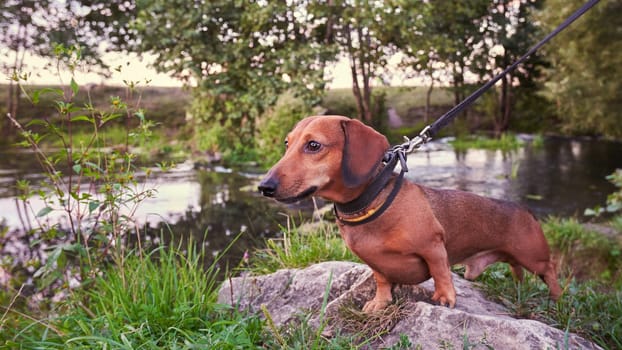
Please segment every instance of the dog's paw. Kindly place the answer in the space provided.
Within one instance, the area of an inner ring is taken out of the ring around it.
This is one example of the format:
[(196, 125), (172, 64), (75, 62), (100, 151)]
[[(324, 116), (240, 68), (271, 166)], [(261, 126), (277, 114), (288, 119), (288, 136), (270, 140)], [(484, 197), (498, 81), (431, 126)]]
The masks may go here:
[(367, 313), (372, 313), (381, 310), (385, 309), (391, 302), (391, 300), (379, 299), (373, 299), (369, 301), (363, 306), (362, 312)]
[(436, 290), (431, 299), (437, 302), (442, 306), (447, 306), (451, 308), (454, 308), (456, 301), (456, 296), (455, 291), (451, 290), (453, 291), (446, 293), (445, 292)]

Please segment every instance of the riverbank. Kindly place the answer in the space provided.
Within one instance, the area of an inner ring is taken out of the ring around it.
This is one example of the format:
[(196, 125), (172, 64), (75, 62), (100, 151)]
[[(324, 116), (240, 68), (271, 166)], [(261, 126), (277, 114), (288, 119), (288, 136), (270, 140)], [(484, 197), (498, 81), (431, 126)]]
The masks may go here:
[[(327, 338), (305, 321), (305, 313), (301, 314), (300, 321), (277, 329), (264, 315), (244, 312), (215, 302), (220, 283), (216, 278), (217, 264), (212, 264), (206, 269), (201, 268), (201, 259), (206, 258), (205, 250), (190, 245), (158, 248), (154, 253), (135, 252), (127, 256), (124, 262), (107, 267), (87, 285), (72, 289), (63, 302), (43, 303), (35, 310), (32, 303), (18, 296), (19, 287), (0, 293), (0, 344), (8, 347), (37, 348), (102, 348), (189, 348), (197, 346), (213, 347), (338, 349), (349, 348), (354, 341), (364, 341), (357, 332)], [(558, 303), (547, 303), (547, 291), (542, 282), (529, 274), (523, 283), (518, 283), (511, 278), (509, 270), (504, 264), (498, 264), (488, 269), (477, 281), (489, 299), (500, 303), (512, 312), (512, 317), (536, 319), (566, 332), (576, 333), (607, 349), (619, 348), (622, 341), (622, 329), (618, 321), (622, 316), (621, 261), (615, 257), (621, 251), (622, 220), (618, 216), (609, 226), (618, 233), (613, 237), (606, 237), (586, 229), (575, 220), (551, 218), (544, 223), (546, 235), (561, 264), (560, 279), (565, 293)], [(305, 267), (320, 261), (352, 260), (332, 223), (325, 222), (289, 230), (283, 239), (272, 240), (266, 249), (251, 252), (239, 265), (229, 267), (230, 274), (268, 272), (284, 268)], [(413, 348), (420, 342), (416, 339), (402, 339), (396, 348)], [(459, 267), (454, 272), (463, 273)]]
[[(231, 150), (217, 149), (206, 149), (202, 146), (207, 136), (197, 132), (196, 118), (202, 117), (188, 114), (192, 101), (192, 91), (182, 88), (139, 86), (131, 90), (126, 87), (98, 85), (81, 86), (71, 104), (79, 108), (86, 106), (97, 111), (109, 111), (115, 101), (126, 103), (131, 110), (142, 110), (149, 129), (149, 138), (135, 138), (131, 129), (137, 125), (138, 119), (133, 116), (123, 117), (106, 123), (97, 131), (103, 135), (107, 147), (113, 149), (140, 148), (139, 154), (146, 157), (167, 156), (177, 158), (192, 157), (200, 162), (215, 160), (227, 166), (236, 166), (236, 158), (222, 155)], [(402, 142), (403, 136), (413, 137), (454, 105), (453, 95), (450, 88), (442, 87), (435, 88), (431, 93), (429, 110), (425, 106), (427, 87), (418, 86), (414, 87), (378, 87), (374, 92), (383, 97), (384, 105), (380, 118), (379, 126), (393, 144)], [(474, 135), (485, 135), (492, 130), (491, 118), (482, 103), (476, 103), (469, 111), (443, 130), (439, 136), (458, 136), (459, 145), (466, 145), (463, 141)], [(38, 103), (34, 104), (25, 98), (21, 100), (17, 119), (25, 125), (34, 118), (54, 123), (58, 123), (58, 113), (55, 104), (56, 95), (49, 93), (40, 93)], [(327, 90), (315, 111), (354, 117), (357, 113), (355, 102), (350, 89)], [(508, 133), (560, 134), (560, 129), (554, 125), (555, 118), (545, 118), (534, 111), (528, 116), (522, 115), (509, 125)], [(72, 139), (75, 147), (89, 143), (93, 133), (92, 127), (84, 123), (74, 123)], [(272, 142), (265, 142), (267, 150), (246, 150), (243, 162), (252, 161), (264, 167), (269, 166), (264, 155), (274, 151)], [(42, 138), (43, 145), (51, 147), (65, 147), (54, 138)], [(24, 88), (30, 92), (57, 87), (32, 85)], [(7, 93), (7, 85), (0, 84), (0, 102)], [(255, 138), (265, 137), (259, 133)], [(0, 142), (16, 140), (5, 139)], [(291, 102), (297, 100), (291, 96)], [(65, 136), (62, 129), (59, 134)], [(279, 130), (282, 134), (288, 130)], [(217, 148), (225, 146), (220, 143)]]
[[(136, 132), (117, 126), (100, 134), (95, 131), (96, 143), (81, 139), (80, 130), (68, 128), (67, 137), (53, 125), (41, 121), (33, 127), (43, 127), (60, 138), (64, 147), (52, 144), (58, 152), (48, 155), (45, 164), (61, 164), (57, 167), (46, 167), (47, 174), (18, 173), (10, 163), (3, 178), (15, 192), (1, 199), (22, 211), (16, 214), (23, 226), (28, 226), (28, 216), (39, 223), (24, 231), (24, 241), (10, 247), (2, 245), (2, 305), (0, 324), (9, 346), (20, 344), (36, 347), (180, 347), (195, 343), (218, 346), (222, 335), (224, 344), (239, 341), (245, 344), (270, 347), (284, 344), (283, 339), (275, 339), (274, 327), (254, 314), (241, 313), (215, 302), (214, 296), (221, 279), (212, 263), (213, 257), (223, 269), (257, 271), (261, 265), (255, 258), (263, 254), (276, 256), (276, 268), (286, 268), (297, 262), (302, 267), (314, 262), (336, 259), (353, 259), (334, 233), (334, 227), (327, 227), (315, 241), (316, 246), (311, 249), (304, 243), (305, 235), (300, 234), (299, 253), (292, 253), (293, 247), (281, 249), (278, 240), (267, 241), (268, 250), (257, 252), (233, 237), (238, 231), (256, 240), (282, 235), (284, 242), (293, 237), (289, 225), (274, 229), (283, 207), (272, 207), (241, 189), (235, 178), (244, 178), (244, 186), (252, 186), (247, 174), (220, 167), (221, 171), (201, 171), (190, 165), (189, 170), (201, 185), (189, 188), (194, 195), (191, 208), (186, 201), (178, 217), (171, 219), (170, 212), (144, 213), (144, 216), (161, 216), (156, 229), (169, 234), (167, 238), (142, 231), (137, 206), (153, 199), (154, 207), (164, 208), (174, 203), (179, 187), (171, 193), (163, 193), (164, 186), (152, 190), (152, 184), (141, 180), (154, 171), (137, 162), (128, 137), (149, 137), (151, 126), (140, 111), (125, 109), (120, 113), (121, 100), (113, 99), (113, 114), (72, 115), (66, 103), (61, 101), (66, 117), (94, 126), (103, 118), (137, 118), (142, 124), (132, 126)], [(577, 211), (604, 202), (609, 188), (596, 186), (618, 163), (619, 147), (569, 140), (561, 146), (554, 140), (544, 140), (541, 148), (521, 147), (513, 152), (491, 151), (456, 151), (442, 141), (409, 157), (409, 179), (431, 186), (462, 189), (489, 196), (527, 202), (540, 217), (545, 217), (548, 209)], [(610, 243), (586, 235), (585, 246), (597, 245), (606, 258), (597, 264), (598, 277), (587, 276), (585, 280), (598, 279), (597, 293), (609, 296), (609, 290), (599, 290), (619, 278), (615, 257), (619, 250), (607, 250)], [(291, 340), (294, 344), (334, 346), (333, 339), (325, 341), (313, 328), (307, 327), (302, 335)], [(568, 328), (577, 306), (565, 304), (554, 321)], [(227, 260), (220, 255), (229, 249), (239, 249), (238, 260)], [(594, 265), (596, 252), (588, 250), (582, 254), (573, 253)], [(13, 248), (20, 245), (33, 256), (16, 261), (19, 256)], [(572, 234), (566, 245), (573, 247), (585, 237)], [(518, 290), (516, 298), (521, 302), (528, 293), (510, 284), (508, 290)], [(609, 344), (610, 321), (605, 320), (606, 331), (599, 331)], [(37, 149), (41, 138), (33, 132), (30, 146)], [(587, 304), (602, 314), (600, 302), (588, 300)], [(325, 255), (321, 250), (328, 240), (335, 249)], [(268, 229), (257, 223), (258, 216), (272, 222)], [(54, 222), (54, 212), (66, 216), (66, 223)], [(494, 271), (493, 278), (507, 279), (507, 271)], [(186, 245), (188, 241), (197, 243), (197, 255), (187, 253), (195, 247)], [(0, 241), (4, 242), (11, 232), (2, 228)], [(144, 148), (168, 146), (161, 140)], [(590, 195), (590, 205), (578, 202), (584, 196)], [(575, 291), (582, 287), (568, 282), (568, 290)], [(570, 264), (572, 277), (581, 265)], [(35, 198), (41, 200), (42, 208), (34, 208)], [(185, 289), (191, 294), (178, 296), (178, 289)], [(206, 231), (215, 236), (214, 240), (205, 240)], [(582, 172), (591, 176), (580, 182)], [(550, 198), (562, 198), (559, 202), (548, 202)], [(620, 299), (615, 296), (606, 298), (615, 302)], [(207, 273), (201, 270), (207, 261)], [(114, 147), (125, 142), (125, 148)], [(179, 182), (190, 183), (189, 177)], [(278, 140), (279, 154), (283, 149)], [(608, 164), (601, 158), (611, 158)]]

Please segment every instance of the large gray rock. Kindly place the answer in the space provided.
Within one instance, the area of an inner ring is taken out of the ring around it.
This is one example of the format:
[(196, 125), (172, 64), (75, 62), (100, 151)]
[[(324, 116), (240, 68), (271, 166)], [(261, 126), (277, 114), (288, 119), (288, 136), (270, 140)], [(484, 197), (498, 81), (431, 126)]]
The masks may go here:
[[(452, 348), (537, 349), (600, 349), (596, 345), (574, 334), (566, 334), (562, 331), (537, 321), (512, 318), (503, 306), (489, 301), (469, 282), (455, 275), (453, 279), (458, 296), (456, 308), (452, 309), (435, 305), (431, 302), (434, 286), (433, 281), (429, 280), (417, 286), (397, 286), (392, 293), (399, 301), (388, 308), (385, 314), (368, 316), (361, 313), (360, 308), (375, 293), (375, 285), (369, 268), (365, 265), (348, 262), (327, 262), (314, 265), (304, 269), (294, 269), (280, 270), (270, 275), (237, 277), (225, 282), (219, 292), (218, 302), (235, 305), (239, 308), (260, 313), (261, 304), (265, 305), (276, 325), (283, 326), (298, 319), (301, 314), (311, 314), (310, 324), (315, 327), (324, 324), (324, 335), (329, 336), (337, 332), (359, 333), (363, 330), (385, 331), (368, 346), (372, 349), (391, 346), (399, 342), (401, 336), (407, 336), (413, 345), (420, 345), (424, 349)], [(328, 302), (323, 316), (320, 311), (326, 295)]]

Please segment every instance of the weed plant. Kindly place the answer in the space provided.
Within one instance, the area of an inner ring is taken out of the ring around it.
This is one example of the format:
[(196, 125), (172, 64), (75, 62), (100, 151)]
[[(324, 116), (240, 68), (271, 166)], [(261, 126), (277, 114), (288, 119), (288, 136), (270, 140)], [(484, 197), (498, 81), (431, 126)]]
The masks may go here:
[(562, 219), (552, 217), (547, 220), (543, 228), (551, 246), (559, 254), (559, 263), (562, 274), (574, 276), (582, 280), (591, 280), (600, 281), (608, 285), (613, 289), (622, 289), (622, 261), (620, 257), (622, 253), (622, 242), (614, 237), (610, 237), (587, 229), (574, 218)]
[[(219, 256), (207, 269), (202, 268), (202, 262), (206, 257), (206, 251), (189, 242), (186, 247), (162, 247), (149, 254), (142, 255), (132, 252), (125, 257), (123, 267), (109, 265), (88, 287), (75, 290), (72, 295), (48, 314), (28, 315), (9, 309), (0, 319), (0, 348), (51, 349), (312, 349), (355, 349), (352, 336), (338, 336), (328, 339), (322, 336), (321, 330), (309, 326), (310, 314), (299, 316), (294, 322), (278, 328), (269, 322), (269, 314), (265, 317), (238, 310), (234, 307), (216, 303), (219, 286), (217, 264)], [(326, 306), (328, 294), (327, 290), (322, 308)]]
[[(34, 87), (28, 84), (29, 74), (15, 71), (10, 78), (21, 88), (23, 96), (35, 105), (49, 101), (47, 108), (55, 110), (54, 117), (21, 116), (7, 115), (18, 131), (22, 141), (17, 145), (31, 150), (41, 166), (45, 179), (38, 184), (25, 179), (16, 182), (25, 237), (32, 249), (34, 258), (27, 261), (12, 261), (13, 257), (3, 257), (2, 264), (18, 271), (19, 275), (7, 283), (8, 288), (0, 293), (1, 309), (0, 334), (14, 336), (4, 339), (13, 345), (31, 341), (39, 342), (35, 347), (48, 347), (46, 343), (73, 331), (71, 327), (82, 329), (85, 339), (103, 338), (107, 335), (122, 334), (119, 339), (127, 337), (127, 329), (116, 328), (111, 312), (127, 321), (118, 308), (89, 309), (97, 306), (98, 296), (109, 298), (125, 306), (127, 312), (135, 312), (127, 302), (118, 298), (124, 294), (110, 295), (109, 291), (132, 289), (128, 283), (142, 281), (144, 291), (152, 281), (138, 278), (144, 275), (126, 276), (125, 272), (136, 267), (126, 264), (126, 260), (133, 261), (129, 241), (141, 241), (132, 237), (139, 232), (133, 215), (144, 200), (155, 195), (155, 190), (139, 181), (138, 177), (149, 177), (154, 168), (139, 168), (129, 145), (149, 139), (153, 125), (140, 107), (140, 93), (135, 82), (127, 82), (125, 99), (115, 96), (110, 97), (108, 109), (95, 108), (91, 101), (79, 103), (75, 100), (81, 88), (72, 76), (82, 63), (81, 48), (57, 45), (53, 48), (56, 56), (61, 87)], [(114, 125), (115, 121), (125, 125), (125, 129), (115, 128), (116, 139), (111, 142), (102, 131), (107, 125)], [(82, 321), (79, 315), (69, 312), (78, 308), (102, 322)], [(71, 74), (70, 83), (65, 87), (59, 72), (66, 68)], [(116, 271), (119, 276), (107, 275), (109, 285), (97, 285), (106, 271)], [(100, 286), (98, 292), (90, 297), (86, 296), (93, 284)], [(76, 317), (60, 321), (58, 317), (66, 314)], [(35, 207), (36, 199), (43, 203), (42, 207)], [(166, 165), (160, 164), (160, 170), (166, 170)], [(141, 325), (136, 331), (152, 325)], [(37, 328), (42, 331), (30, 337)], [(27, 276), (22, 275), (28, 270), (32, 272)], [(115, 285), (123, 282), (123, 289)], [(116, 347), (109, 343), (103, 346)], [(53, 340), (49, 347), (55, 346)], [(59, 302), (69, 305), (64, 307)]]
[[(8, 116), (19, 132), (22, 140), (18, 145), (33, 151), (45, 175), (45, 180), (35, 184), (26, 179), (17, 181), (16, 187), (24, 209), (20, 214), (33, 249), (49, 247), (46, 256), (33, 263), (37, 270), (34, 275), (40, 290), (50, 286), (64, 288), (75, 282), (84, 283), (97, 274), (102, 263), (112, 261), (120, 264), (125, 256), (126, 240), (131, 232), (137, 232), (133, 215), (145, 199), (155, 196), (155, 190), (138, 181), (138, 173), (148, 178), (152, 172), (152, 168), (140, 168), (135, 164), (136, 156), (129, 148), (136, 142), (143, 142), (150, 137), (154, 125), (146, 116), (144, 110), (140, 108), (140, 93), (135, 82), (126, 82), (127, 88), (125, 99), (115, 96), (110, 97), (108, 108), (104, 110), (96, 109), (90, 100), (80, 105), (75, 101), (81, 87), (72, 76), (82, 63), (81, 48), (56, 45), (54, 49), (59, 71), (64, 66), (72, 75), (69, 85), (59, 88), (33, 88), (28, 85), (28, 74), (15, 72), (11, 77), (20, 87), (24, 96), (33, 104), (38, 105), (44, 96), (53, 104), (48, 107), (56, 110), (57, 118), (45, 118)], [(115, 139), (111, 142), (101, 131), (116, 121), (126, 125), (125, 129), (113, 128)], [(76, 130), (91, 130), (87, 137), (78, 137)], [(43, 201), (43, 207), (39, 208), (33, 206), (33, 197)], [(60, 146), (52, 149), (43, 144)], [(160, 169), (165, 170), (167, 165), (159, 164)], [(26, 125), (18, 120), (31, 120)]]
[(250, 269), (253, 273), (262, 274), (270, 273), (282, 268), (301, 268), (324, 261), (358, 261), (358, 259), (344, 244), (336, 226), (325, 221), (320, 221), (308, 226), (296, 226), (289, 218), (287, 227), (281, 227), (282, 233), (282, 238), (273, 238), (266, 240), (266, 248), (256, 251), (250, 259)]
[(525, 143), (512, 134), (505, 133), (498, 138), (491, 138), (482, 136), (478, 136), (462, 138), (458, 138), (450, 142), (456, 151), (464, 151), (470, 149), (479, 149), (500, 150), (506, 152), (514, 151), (521, 148)]
[(2, 318), (0, 344), (8, 347), (62, 349), (106, 348), (143, 349), (171, 349), (212, 348), (216, 349), (255, 348), (273, 343), (265, 331), (263, 322), (258, 316), (238, 312), (233, 308), (215, 303), (219, 285), (216, 278), (218, 271), (215, 263), (205, 270), (201, 265), (206, 251), (196, 249), (196, 245), (189, 243), (187, 247), (161, 247), (149, 254), (142, 256), (133, 251), (125, 257), (123, 266), (109, 265), (88, 287), (76, 290), (48, 316), (28, 317), (10, 312)]

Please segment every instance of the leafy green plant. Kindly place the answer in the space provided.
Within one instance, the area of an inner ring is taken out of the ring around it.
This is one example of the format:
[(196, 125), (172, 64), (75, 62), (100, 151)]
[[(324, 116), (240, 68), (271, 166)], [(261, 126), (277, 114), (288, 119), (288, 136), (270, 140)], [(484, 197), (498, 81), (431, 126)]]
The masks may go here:
[[(27, 99), (34, 104), (38, 104), (43, 96), (51, 96), (56, 114), (53, 118), (29, 118), (7, 115), (23, 139), (18, 145), (32, 150), (42, 168), (45, 178), (39, 185), (26, 180), (17, 181), (19, 196), (35, 222), (31, 234), (38, 237), (37, 242), (50, 247), (46, 260), (42, 261), (34, 276), (39, 282), (39, 287), (43, 288), (58, 280), (64, 280), (64, 285), (69, 285), (69, 278), (77, 276), (80, 283), (95, 275), (99, 267), (98, 263), (109, 259), (118, 260), (123, 258), (126, 245), (122, 241), (135, 227), (133, 216), (141, 202), (155, 195), (155, 190), (141, 183), (139, 177), (150, 177), (152, 169), (139, 169), (135, 164), (136, 155), (131, 150), (132, 140), (143, 140), (150, 136), (153, 125), (146, 117), (145, 111), (139, 108), (140, 96), (136, 82), (127, 82), (126, 100), (112, 95), (108, 110), (96, 109), (90, 101), (80, 105), (73, 101), (81, 88), (73, 76), (82, 59), (81, 48), (56, 45), (54, 49), (59, 72), (63, 69), (68, 69), (72, 76), (68, 85), (57, 88), (31, 88), (27, 85), (29, 75), (14, 73), (11, 77), (20, 87)], [(123, 147), (111, 148), (102, 128), (119, 121), (126, 125)], [(90, 129), (89, 137), (78, 140), (74, 138), (76, 129)], [(36, 208), (34, 197), (44, 204)], [(57, 144), (60, 148), (49, 148), (48, 144)], [(165, 169), (167, 165), (161, 164), (160, 168)], [(26, 124), (20, 121), (30, 119)]]
[(459, 151), (463, 151), (469, 149), (486, 149), (499, 150), (507, 152), (516, 150), (522, 147), (524, 143), (513, 134), (505, 133), (498, 138), (491, 138), (480, 136), (462, 138), (458, 138), (450, 142), (454, 148)]
[(548, 299), (548, 291), (543, 283), (535, 276), (528, 273), (522, 283), (514, 280), (507, 264), (496, 264), (487, 269), (478, 279), (482, 283), (482, 287), (489, 297), (504, 304), (511, 311), (514, 316), (539, 320), (560, 329), (576, 333), (591, 340), (606, 349), (618, 349), (622, 344), (622, 325), (618, 322), (622, 315), (622, 294), (620, 290), (607, 291), (601, 283), (593, 281), (580, 281), (569, 278), (562, 278), (564, 293), (558, 302), (553, 302)]
[(215, 303), (219, 286), (217, 260), (206, 269), (202, 265), (206, 257), (205, 249), (198, 249), (194, 242), (188, 242), (187, 246), (160, 247), (145, 255), (129, 252), (125, 257), (122, 271), (116, 266), (105, 267), (88, 288), (78, 289), (48, 316), (32, 316), (20, 315), (10, 320), (0, 334), (0, 346), (32, 348), (82, 349), (87, 348), (142, 348), (146, 349), (177, 348), (258, 348), (272, 343), (265, 330), (264, 323), (258, 316), (239, 312), (232, 307)]
[(275, 105), (263, 114), (258, 122), (258, 128), (257, 143), (261, 156), (259, 160), (264, 166), (269, 166), (275, 163), (284, 154), (284, 141), (288, 133), (292, 130), (296, 123), (305, 117), (311, 115), (311, 111), (302, 99), (294, 97), (292, 94), (287, 93), (280, 96)]
[(614, 172), (605, 178), (616, 186), (618, 190), (608, 195), (605, 207), (596, 206), (595, 208), (589, 208), (584, 211), (584, 215), (589, 216), (598, 216), (605, 213), (614, 213), (618, 212), (622, 210), (622, 169), (618, 169)]
[(565, 273), (584, 280), (590, 279), (608, 283), (614, 288), (622, 286), (620, 280), (622, 265), (620, 258), (622, 251), (622, 246), (616, 239), (588, 229), (575, 219), (562, 219), (551, 217), (544, 223), (543, 230), (553, 250), (558, 252), (560, 269)]
[(263, 274), (272, 272), (284, 268), (299, 268), (308, 266), (314, 263), (333, 260), (342, 261), (359, 261), (346, 246), (339, 234), (336, 225), (321, 220), (309, 227), (297, 226), (289, 220), (286, 228), (282, 228), (283, 234), (282, 238), (270, 239), (266, 240), (266, 248), (255, 252), (251, 257), (250, 269), (256, 273)]

